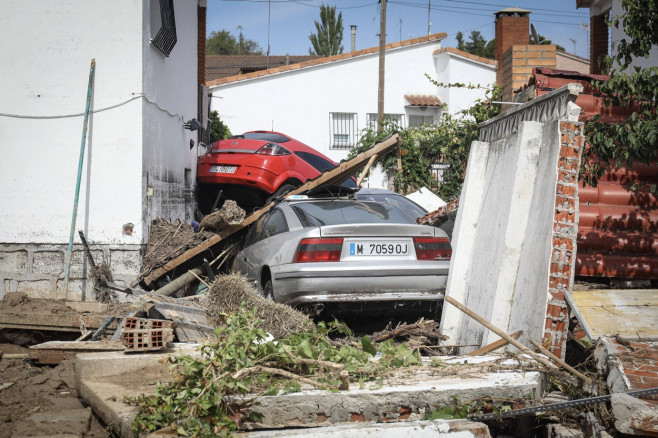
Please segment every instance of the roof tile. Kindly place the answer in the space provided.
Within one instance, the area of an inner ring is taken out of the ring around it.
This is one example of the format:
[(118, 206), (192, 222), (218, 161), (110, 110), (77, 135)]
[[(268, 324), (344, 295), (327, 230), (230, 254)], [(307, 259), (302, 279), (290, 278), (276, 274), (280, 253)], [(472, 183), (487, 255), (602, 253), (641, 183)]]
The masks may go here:
[(440, 100), (437, 96), (431, 95), (404, 95), (405, 99), (406, 99), (410, 106), (433, 106), (431, 107), (441, 106), (442, 104)]

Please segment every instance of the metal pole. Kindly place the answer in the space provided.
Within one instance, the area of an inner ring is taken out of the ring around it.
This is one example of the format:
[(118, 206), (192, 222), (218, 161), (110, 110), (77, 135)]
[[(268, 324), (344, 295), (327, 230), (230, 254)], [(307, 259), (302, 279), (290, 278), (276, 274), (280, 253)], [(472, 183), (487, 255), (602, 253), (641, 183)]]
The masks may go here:
[(77, 210), (78, 204), (82, 170), (83, 165), (87, 131), (93, 85), (95, 70), (95, 59), (91, 60), (85, 112), (82, 137), (80, 149), (78, 169), (74, 202), (71, 225), (68, 249), (65, 258), (65, 283), (64, 287), (67, 299), (68, 297), (68, 292), (70, 268), (72, 252), (72, 248), (77, 215)]
[(387, 0), (381, 0), (380, 9), (381, 7), (380, 18), (379, 51), (379, 74), (378, 97), (378, 108), (377, 131), (378, 133), (382, 131), (383, 126), (384, 104), (385, 67), (385, 56), (386, 34), (386, 8)]

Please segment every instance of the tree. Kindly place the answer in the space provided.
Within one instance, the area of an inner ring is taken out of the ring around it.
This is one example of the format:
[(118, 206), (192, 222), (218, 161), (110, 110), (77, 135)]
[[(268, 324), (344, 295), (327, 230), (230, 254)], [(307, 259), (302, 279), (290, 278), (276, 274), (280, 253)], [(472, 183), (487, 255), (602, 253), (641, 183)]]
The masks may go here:
[(310, 55), (332, 56), (343, 53), (343, 47), (341, 44), (343, 37), (343, 31), (342, 12), (336, 16), (336, 7), (327, 6), (323, 4), (320, 7), (320, 15), (321, 23), (315, 20), (316, 33), (309, 36), (312, 46), (309, 50)]
[(249, 54), (262, 55), (263, 53), (262, 49), (256, 42), (249, 39), (245, 39), (241, 30), (238, 38), (234, 37), (229, 31), (225, 30), (211, 32), (210, 36), (206, 39), (206, 54), (211, 55), (244, 55)]
[[(632, 66), (633, 58), (648, 57), (650, 50), (658, 44), (658, 3), (654, 0), (620, 0), (624, 13), (619, 17), (612, 17), (609, 25), (618, 28), (622, 26), (627, 37), (613, 44), (614, 56), (607, 56), (604, 60), (604, 66), (610, 77), (604, 82), (594, 81), (593, 85), (604, 95), (606, 107), (613, 105), (627, 108), (631, 115), (624, 121), (619, 123), (603, 123), (598, 116), (587, 122), (585, 129), (589, 146), (584, 152), (582, 177), (589, 184), (595, 186), (610, 162), (618, 167), (627, 166), (631, 169), (634, 162), (650, 163), (658, 158), (658, 118), (656, 108), (658, 100), (658, 67), (654, 66), (646, 68)], [(650, 188), (651, 192), (656, 193), (656, 185), (652, 184)]]
[(472, 54), (490, 59), (495, 59), (495, 38), (488, 42), (481, 34), (479, 31), (472, 31), (469, 38), (470, 38), (470, 42), (464, 42), (464, 37), (462, 32), (457, 32), (456, 37), (458, 44), (457, 48), (460, 50), (465, 51)]
[(232, 135), (228, 127), (220, 120), (218, 112), (214, 110), (209, 113), (209, 118), (211, 122), (210, 135), (210, 143), (228, 138)]
[[(382, 166), (387, 175), (392, 178), (396, 191), (407, 193), (426, 187), (438, 194), (443, 199), (451, 199), (459, 197), (464, 179), (471, 142), (478, 139), (478, 124), (496, 116), (500, 111), (500, 104), (495, 104), (491, 101), (500, 101), (502, 94), (502, 88), (496, 86), (488, 90), (484, 99), (478, 99), (472, 107), (452, 116), (444, 110), (440, 122), (436, 125), (414, 126), (402, 129), (394, 121), (385, 118), (382, 131), (378, 134), (376, 129), (365, 129), (361, 133), (358, 145), (348, 153), (350, 158), (367, 149), (393, 132), (398, 132), (402, 141), (400, 150), (403, 172), (397, 173), (397, 152), (390, 153), (382, 159)], [(433, 162), (441, 162), (451, 165), (444, 171), (442, 182), (438, 183), (431, 175), (431, 166)], [(462, 84), (442, 84), (430, 79), (433, 84), (444, 87), (476, 87)]]

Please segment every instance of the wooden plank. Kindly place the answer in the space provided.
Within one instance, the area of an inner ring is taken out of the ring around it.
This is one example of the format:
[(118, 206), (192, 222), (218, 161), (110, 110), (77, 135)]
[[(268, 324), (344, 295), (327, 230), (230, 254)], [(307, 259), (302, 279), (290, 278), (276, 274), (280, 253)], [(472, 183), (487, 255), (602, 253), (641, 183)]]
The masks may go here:
[[(294, 195), (323, 186), (342, 182), (365, 166), (373, 156), (382, 157), (402, 142), (400, 137), (397, 133), (392, 135), (351, 159), (340, 163), (333, 169), (325, 172), (313, 180), (309, 181), (297, 189), (291, 191), (288, 195)], [(146, 286), (153, 287), (155, 281), (182, 264), (201, 254), (224, 239), (254, 222), (269, 210), (275, 203), (270, 204), (248, 215), (241, 224), (232, 226), (166, 263), (166, 264), (154, 270), (142, 280)]]
[[(107, 318), (106, 314), (98, 316), (94, 315), (64, 315), (39, 313), (35, 314), (22, 314), (2, 313), (0, 316), (0, 328), (8, 328), (73, 332), (80, 332), (81, 321), (88, 330), (99, 328)], [(117, 322), (113, 322), (107, 329), (115, 329), (117, 326)]]
[[(499, 339), (499, 340), (466, 354), (466, 356), (477, 356), (487, 354), (508, 344), (509, 342), (505, 339)], [(523, 332), (522, 330), (516, 332), (509, 335), (511, 338), (518, 339)]]
[(118, 351), (123, 351), (124, 347), (120, 342), (84, 341), (76, 341), (72, 342), (64, 341), (53, 341), (36, 345), (29, 347), (30, 351), (29, 353), (30, 357), (42, 364), (57, 364), (66, 359), (73, 359), (78, 353), (93, 352)]
[(611, 336), (618, 335), (627, 339), (647, 341), (658, 341), (658, 289), (628, 289), (622, 290), (614, 289), (604, 290), (598, 289), (586, 291), (572, 291), (569, 295), (569, 302), (589, 337), (594, 341), (603, 336)]

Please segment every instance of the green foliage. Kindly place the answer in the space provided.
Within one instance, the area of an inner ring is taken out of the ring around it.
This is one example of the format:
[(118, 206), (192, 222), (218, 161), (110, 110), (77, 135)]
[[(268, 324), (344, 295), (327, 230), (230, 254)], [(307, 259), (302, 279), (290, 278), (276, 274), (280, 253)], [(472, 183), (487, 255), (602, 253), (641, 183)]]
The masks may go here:
[(479, 56), (491, 59), (495, 59), (495, 38), (488, 42), (481, 34), (479, 31), (472, 31), (469, 37), (471, 41), (464, 42), (464, 37), (462, 32), (458, 32), (455, 37), (458, 43), (457, 48), (460, 50)]
[[(590, 147), (585, 149), (581, 171), (582, 177), (588, 184), (595, 186), (607, 167), (607, 163), (612, 163), (617, 167), (627, 166), (631, 168), (634, 162), (648, 163), (658, 158), (658, 118), (655, 105), (658, 100), (658, 67), (642, 68), (637, 66), (630, 67), (634, 58), (647, 57), (652, 46), (658, 45), (658, 3), (654, 0), (622, 0), (623, 16), (611, 18), (610, 26), (621, 27), (630, 38), (624, 38), (612, 45), (617, 54), (605, 58), (604, 65), (609, 70), (610, 78), (603, 82), (594, 81), (593, 85), (597, 88), (605, 98), (606, 107), (613, 105), (627, 108), (633, 113), (622, 123), (603, 123), (599, 115), (587, 122), (585, 130)], [(656, 186), (651, 184), (650, 190), (656, 194)]]
[(229, 31), (225, 30), (211, 32), (210, 36), (206, 40), (206, 55), (246, 55), (250, 54), (261, 55), (264, 53), (256, 41), (245, 39), (241, 31), (237, 39)]
[(369, 361), (377, 351), (368, 338), (362, 338), (358, 349), (355, 343), (340, 346), (328, 340), (331, 333), (351, 334), (346, 326), (337, 322), (327, 324), (320, 322), (314, 331), (292, 334), (281, 340), (266, 340), (266, 333), (259, 327), (261, 321), (254, 316), (255, 312), (242, 308), (235, 314), (227, 315), (226, 324), (214, 330), (217, 340), (205, 343), (200, 347), (200, 357), (181, 355), (168, 359), (173, 380), (170, 384), (158, 384), (154, 396), (143, 395), (125, 399), (127, 403), (138, 406), (140, 410), (133, 423), (133, 431), (136, 435), (166, 428), (174, 429), (179, 435), (201, 437), (228, 436), (238, 428), (231, 417), (235, 412), (230, 402), (232, 396), (247, 396), (253, 398), (241, 404), (241, 412), (247, 412), (249, 420), (258, 421), (260, 415), (248, 409), (256, 397), (299, 391), (302, 382), (333, 391), (344, 389), (348, 380), (359, 382), (362, 387), (366, 381), (374, 381), (373, 387), (382, 386), (382, 374), (390, 369), (419, 364), (420, 354), (403, 344), (394, 345), (390, 340), (380, 345), (382, 356), (379, 361)]
[(512, 406), (510, 401), (497, 402), (501, 404), (497, 407), (492, 400), (480, 399), (462, 403), (459, 402), (459, 397), (455, 394), (452, 405), (438, 406), (432, 411), (425, 416), (424, 420), (451, 419), (463, 419), (468, 417), (479, 416), (491, 412), (497, 413), (508, 412), (512, 410)]
[(343, 31), (342, 12), (336, 15), (336, 7), (329, 6), (322, 4), (320, 7), (320, 22), (315, 21), (316, 32), (308, 37), (313, 47), (308, 49), (310, 55), (332, 56), (343, 53), (343, 47), (341, 44), (343, 37)]
[(225, 139), (231, 136), (231, 132), (227, 126), (220, 120), (218, 112), (214, 110), (210, 112), (209, 117), (211, 122), (210, 135), (210, 143), (217, 141)]
[[(502, 89), (495, 87), (487, 92), (486, 98), (477, 100), (473, 107), (453, 115), (444, 111), (438, 124), (432, 125), (415, 126), (402, 129), (392, 120), (385, 118), (382, 131), (378, 134), (375, 129), (365, 129), (361, 133), (357, 147), (350, 151), (349, 158), (353, 157), (394, 132), (400, 135), (402, 142), (400, 149), (402, 173), (398, 173), (397, 156), (396, 150), (381, 159), (382, 168), (392, 180), (395, 190), (404, 193), (412, 192), (422, 187), (426, 187), (439, 195), (442, 199), (451, 199), (459, 196), (464, 178), (471, 142), (477, 139), (478, 133), (477, 124), (497, 115), (501, 106), (490, 101), (499, 101), (502, 95)], [(450, 164), (449, 168), (444, 171), (442, 184), (438, 184), (431, 174), (431, 166), (435, 161)], [(480, 88), (476, 85), (454, 84), (440, 84), (430, 79), (437, 86), (450, 87)]]

